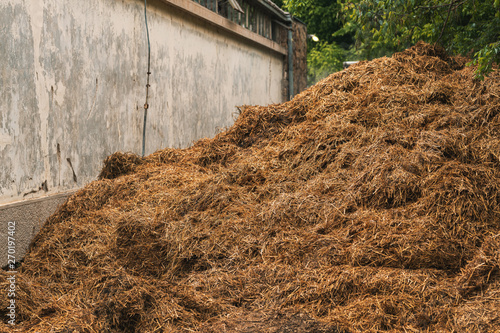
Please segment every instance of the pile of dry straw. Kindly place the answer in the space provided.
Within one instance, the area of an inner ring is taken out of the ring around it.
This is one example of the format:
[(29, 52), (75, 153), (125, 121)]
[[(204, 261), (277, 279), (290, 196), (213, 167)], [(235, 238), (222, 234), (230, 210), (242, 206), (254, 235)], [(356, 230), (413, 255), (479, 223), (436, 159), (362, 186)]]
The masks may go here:
[[(392, 57), (363, 62), (328, 77), (289, 102), (265, 107), (244, 107), (234, 126), (212, 139), (200, 140), (188, 149), (164, 149), (144, 158), (118, 152), (107, 159), (99, 178), (71, 197), (47, 222), (35, 240), (18, 276), (17, 315), (19, 332), (371, 332), (390, 331), (493, 332), (500, 327), (500, 113), (500, 75), (497, 70), (484, 81), (474, 80), (474, 68), (464, 66), (466, 58), (448, 56), (439, 48), (421, 43)], [(0, 310), (5, 312), (7, 304), (3, 296)], [(4, 290), (6, 273), (2, 272), (1, 283)]]

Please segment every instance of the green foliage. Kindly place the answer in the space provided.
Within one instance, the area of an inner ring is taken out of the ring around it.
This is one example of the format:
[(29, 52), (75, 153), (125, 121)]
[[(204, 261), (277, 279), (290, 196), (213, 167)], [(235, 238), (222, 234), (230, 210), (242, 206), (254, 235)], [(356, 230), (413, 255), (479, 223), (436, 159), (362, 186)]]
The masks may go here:
[(484, 80), (484, 76), (493, 71), (492, 66), (494, 62), (500, 62), (500, 42), (498, 42), (489, 44), (485, 47), (477, 52), (474, 56), (474, 60), (468, 64), (478, 65), (478, 68), (476, 74), (476, 78), (481, 79), (479, 80)]
[(479, 76), (486, 74), (494, 61), (498, 61), (498, 54), (494, 45), (498, 46), (500, 26), (500, 0), (361, 0), (351, 0), (347, 2), (342, 0), (342, 14), (344, 21), (343, 30), (355, 30), (355, 40), (354, 49), (359, 56), (364, 59), (371, 59), (403, 50), (421, 40), (431, 43), (439, 43), (453, 54), (475, 54), (475, 61), (479, 66)]
[(307, 55), (308, 73), (308, 84), (310, 85), (324, 78), (330, 74), (343, 69), (343, 62), (346, 56), (346, 51), (335, 43), (320, 42), (318, 46), (310, 50)]
[[(478, 66), (477, 77), (482, 78), (493, 69), (493, 64), (499, 62), (500, 24), (500, 0), (273, 0), (307, 24), (309, 33), (317, 35), (322, 43), (319, 45), (308, 42), (308, 62), (310, 78), (321, 77), (321, 71), (329, 69), (338, 69), (338, 59), (345, 58), (356, 60), (372, 59), (404, 50), (422, 40), (428, 43), (439, 43), (450, 53), (474, 56), (472, 63)], [(339, 47), (344, 49), (342, 56)], [(333, 62), (329, 67), (327, 61)]]
[(283, 0), (283, 8), (288, 11), (301, 20), (306, 23), (309, 34), (315, 34), (321, 41), (325, 41), (329, 43), (335, 42), (338, 44), (346, 43), (346, 48), (352, 43), (352, 39), (346, 39), (338, 36), (334, 37), (333, 33), (342, 27), (342, 22), (339, 15), (341, 9), (341, 5), (335, 1), (327, 0)]

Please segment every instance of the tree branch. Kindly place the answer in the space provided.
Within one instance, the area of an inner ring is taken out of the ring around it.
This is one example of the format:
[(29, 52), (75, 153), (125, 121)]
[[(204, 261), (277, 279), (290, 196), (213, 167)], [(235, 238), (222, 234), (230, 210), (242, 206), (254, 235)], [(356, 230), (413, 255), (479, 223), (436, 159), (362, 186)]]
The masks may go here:
[(449, 7), (448, 11), (447, 16), (440, 34), (437, 40), (436, 41), (436, 45), (439, 42), (443, 34), (449, 19), (452, 8), (454, 4), (455, 0), (452, 0), (449, 5)]
[[(431, 6), (419, 6), (415, 7), (415, 10), (422, 9), (435, 9), (445, 7), (452, 5), (453, 5), (454, 0), (453, 2), (452, 0), (452, 4), (447, 4)], [(468, 0), (465, 0), (461, 2), (454, 5), (457, 7), (465, 3)]]

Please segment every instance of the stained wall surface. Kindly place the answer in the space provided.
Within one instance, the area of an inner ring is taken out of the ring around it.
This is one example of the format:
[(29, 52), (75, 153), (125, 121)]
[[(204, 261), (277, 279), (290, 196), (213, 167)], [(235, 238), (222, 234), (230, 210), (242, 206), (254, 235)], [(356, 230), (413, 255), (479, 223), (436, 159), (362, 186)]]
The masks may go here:
[[(134, 0), (67, 0), (0, 0), (0, 209), (4, 221), (11, 219), (1, 205), (47, 197), (81, 187), (96, 178), (105, 157), (116, 151), (126, 151), (141, 154), (147, 65), (147, 43), (143, 2)], [(186, 147), (199, 138), (213, 136), (217, 130), (233, 124), (236, 106), (248, 104), (264, 105), (282, 102), (282, 88), (284, 55), (279, 46), (267, 47), (223, 28), (207, 20), (200, 19), (207, 11), (207, 17), (214, 14), (190, 0), (150, 0), (147, 7), (151, 50), (151, 68), (148, 115), (146, 129), (146, 155), (164, 147)], [(32, 220), (43, 220), (39, 210), (33, 209)], [(178, 5), (196, 9), (196, 17)], [(18, 229), (31, 223), (18, 221)], [(230, 27), (232, 23), (222, 22)]]

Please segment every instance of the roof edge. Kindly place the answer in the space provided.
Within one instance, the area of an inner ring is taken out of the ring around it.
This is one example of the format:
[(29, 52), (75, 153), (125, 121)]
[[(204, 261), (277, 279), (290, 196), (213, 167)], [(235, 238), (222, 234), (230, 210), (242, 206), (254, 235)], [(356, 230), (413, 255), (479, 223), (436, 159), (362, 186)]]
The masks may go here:
[(284, 21), (289, 22), (291, 22), (291, 14), (283, 10), (273, 2), (270, 0), (256, 0), (256, 2), (275, 14), (278, 17)]

